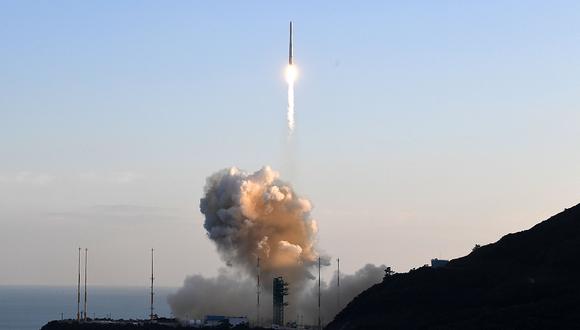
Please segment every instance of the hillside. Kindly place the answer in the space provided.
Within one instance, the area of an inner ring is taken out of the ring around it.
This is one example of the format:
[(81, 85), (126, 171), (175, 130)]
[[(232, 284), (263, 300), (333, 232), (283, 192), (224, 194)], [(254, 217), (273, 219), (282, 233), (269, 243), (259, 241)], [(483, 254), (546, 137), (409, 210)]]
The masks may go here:
[(497, 242), (478, 248), (467, 256), (453, 260), (446, 266), (436, 269), (425, 267), (403, 274), (397, 274), (387, 277), (382, 283), (376, 284), (359, 295), (326, 327), (330, 330), (345, 329), (575, 329), (580, 328), (580, 204), (558, 214), (526, 231), (506, 235)]

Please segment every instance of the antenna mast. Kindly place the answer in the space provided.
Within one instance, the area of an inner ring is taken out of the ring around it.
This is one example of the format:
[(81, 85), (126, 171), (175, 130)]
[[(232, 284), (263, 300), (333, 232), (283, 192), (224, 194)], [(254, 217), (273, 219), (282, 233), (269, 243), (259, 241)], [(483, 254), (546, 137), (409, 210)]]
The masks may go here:
[(152, 247), (151, 252), (151, 283), (150, 302), (150, 320), (153, 320), (154, 318), (154, 269), (154, 250)]
[(84, 319), (86, 322), (87, 318), (87, 262), (88, 250), (89, 249), (85, 248), (85, 252), (84, 279)]
[(79, 246), (78, 251), (78, 274), (77, 293), (77, 321), (80, 321), (80, 290), (81, 270), (81, 249)]

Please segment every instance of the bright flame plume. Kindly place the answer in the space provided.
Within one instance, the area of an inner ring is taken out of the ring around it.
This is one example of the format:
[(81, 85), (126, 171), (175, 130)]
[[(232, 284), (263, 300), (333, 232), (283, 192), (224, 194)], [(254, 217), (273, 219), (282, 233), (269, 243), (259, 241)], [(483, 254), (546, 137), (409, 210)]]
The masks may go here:
[(286, 80), (288, 84), (288, 102), (287, 117), (288, 133), (290, 137), (293, 133), (295, 125), (294, 114), (294, 84), (297, 77), (297, 70), (294, 64), (289, 64), (286, 69)]

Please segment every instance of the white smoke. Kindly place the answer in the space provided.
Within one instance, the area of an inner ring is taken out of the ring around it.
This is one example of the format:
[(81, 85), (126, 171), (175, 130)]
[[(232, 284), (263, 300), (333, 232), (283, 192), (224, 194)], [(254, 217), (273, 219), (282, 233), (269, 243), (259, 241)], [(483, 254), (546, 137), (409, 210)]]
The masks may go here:
[(297, 73), (295, 65), (290, 64), (287, 68), (286, 73), (286, 78), (288, 86), (288, 100), (287, 117), (288, 133), (290, 137), (293, 133), (295, 124), (294, 113), (294, 85)]

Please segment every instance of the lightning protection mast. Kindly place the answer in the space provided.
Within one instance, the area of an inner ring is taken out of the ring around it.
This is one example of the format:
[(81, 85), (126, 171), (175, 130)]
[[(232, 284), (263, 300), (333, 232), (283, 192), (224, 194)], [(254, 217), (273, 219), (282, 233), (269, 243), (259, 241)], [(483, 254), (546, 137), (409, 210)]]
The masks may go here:
[(81, 249), (79, 246), (78, 251), (78, 273), (77, 292), (77, 321), (80, 321), (80, 292), (81, 272)]
[(88, 250), (89, 249), (85, 248), (84, 273), (84, 320), (86, 321), (88, 316), (87, 307), (87, 264)]
[(151, 288), (150, 295), (150, 320), (153, 321), (155, 317), (154, 312), (154, 250), (152, 247), (151, 252), (151, 276), (150, 281), (151, 279), (151, 285), (150, 290)]

